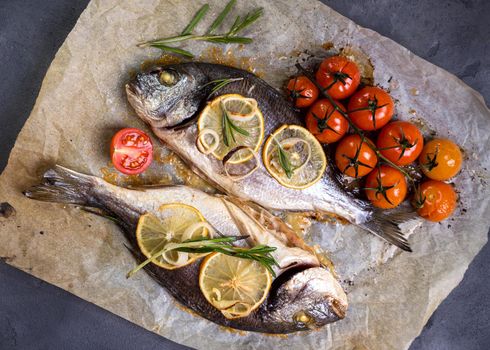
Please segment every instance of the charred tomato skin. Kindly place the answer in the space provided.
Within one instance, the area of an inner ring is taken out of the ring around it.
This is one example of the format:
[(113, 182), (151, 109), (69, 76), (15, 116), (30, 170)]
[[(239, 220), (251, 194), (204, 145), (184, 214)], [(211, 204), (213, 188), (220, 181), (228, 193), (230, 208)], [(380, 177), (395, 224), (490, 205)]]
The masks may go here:
[(347, 58), (342, 56), (333, 56), (323, 60), (316, 74), (316, 80), (326, 91), (332, 98), (340, 100), (344, 99), (352, 95), (356, 90), (360, 84), (361, 76), (359, 69), (355, 63)]
[(376, 165), (378, 160), (375, 152), (367, 143), (373, 143), (368, 139), (366, 137), (364, 143), (358, 134), (351, 134), (342, 139), (337, 146), (335, 153), (335, 161), (336, 165), (341, 172), (348, 176), (358, 178), (366, 175), (373, 170)]
[(424, 147), (419, 157), (419, 161), (423, 172), (427, 177), (434, 180), (445, 181), (457, 175), (461, 168), (463, 157), (459, 146), (450, 140), (446, 139), (435, 139), (428, 142)]
[(407, 192), (407, 183), (404, 175), (398, 170), (392, 167), (385, 165), (381, 165), (369, 173), (366, 178), (365, 187), (365, 194), (374, 206), (383, 209), (389, 209), (397, 207), (405, 199)]
[(294, 78), (293, 78), (288, 82), (287, 89), (288, 95), (290, 100), (294, 103), (295, 107), (302, 108), (308, 107), (312, 105), (318, 97), (319, 93), (318, 89), (314, 83), (309, 80), (306, 76), (299, 76)]
[(420, 216), (430, 221), (439, 222), (449, 217), (454, 211), (457, 205), (457, 195), (452, 185), (446, 183), (441, 181), (433, 180), (427, 180), (420, 185), (418, 194), (423, 200), (423, 205), (416, 211)]
[(378, 136), (377, 143), (377, 147), (382, 155), (392, 162), (397, 165), (404, 166), (412, 163), (417, 159), (422, 151), (424, 144), (423, 136), (419, 129), (412, 123), (404, 121), (394, 121), (396, 122), (391, 122), (384, 126)]
[(387, 124), (393, 116), (394, 112), (394, 103), (390, 95), (384, 90), (378, 87), (372, 86), (366, 86), (355, 93), (350, 99), (348, 105), (348, 114), (353, 123), (359, 128), (366, 131), (378, 130)]
[[(348, 122), (345, 118), (332, 104), (328, 99), (320, 99), (313, 104), (308, 111), (305, 120), (308, 129), (322, 144), (328, 144), (336, 142), (342, 138), (347, 133), (349, 126)], [(343, 111), (346, 111), (345, 107), (340, 103), (336, 101), (337, 106)]]
[(110, 149), (112, 163), (117, 170), (126, 175), (133, 175), (143, 173), (150, 165), (153, 158), (153, 145), (149, 136), (143, 131), (136, 128), (125, 128), (118, 131), (112, 138)]

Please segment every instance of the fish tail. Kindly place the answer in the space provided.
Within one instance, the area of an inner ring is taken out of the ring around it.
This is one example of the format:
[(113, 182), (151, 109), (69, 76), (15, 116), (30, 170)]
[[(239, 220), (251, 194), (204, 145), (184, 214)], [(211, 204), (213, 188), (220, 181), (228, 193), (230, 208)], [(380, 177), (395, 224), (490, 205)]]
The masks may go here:
[(410, 211), (408, 212), (399, 212), (387, 213), (379, 211), (375, 211), (373, 215), (369, 221), (359, 226), (374, 234), (405, 251), (411, 252), (412, 250), (406, 238), (400, 229), (399, 225), (404, 222), (411, 220), (415, 217), (415, 212)]
[(91, 176), (82, 174), (76, 172), (58, 165), (55, 166), (55, 167), (46, 171), (43, 176), (43, 182), (28, 189), (22, 192), (26, 197), (42, 201), (62, 203), (73, 204), (85, 206), (91, 206), (89, 202), (89, 195), (90, 191), (93, 187), (93, 180)]

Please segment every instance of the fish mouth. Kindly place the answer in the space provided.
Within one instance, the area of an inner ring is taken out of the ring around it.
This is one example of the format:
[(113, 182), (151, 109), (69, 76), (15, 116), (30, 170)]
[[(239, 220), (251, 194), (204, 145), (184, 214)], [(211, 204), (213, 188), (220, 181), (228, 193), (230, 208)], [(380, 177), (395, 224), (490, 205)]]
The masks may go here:
[(166, 127), (168, 123), (164, 115), (156, 115), (156, 112), (149, 111), (142, 97), (144, 95), (143, 90), (139, 87), (137, 83), (130, 82), (125, 85), (127, 99), (129, 103), (135, 111), (138, 116), (146, 123), (153, 127)]
[(125, 89), (128, 100), (133, 108), (136, 110), (135, 106), (140, 105), (141, 105), (141, 97), (140, 97), (142, 92), (141, 89), (139, 89), (137, 85), (131, 82), (125, 84)]

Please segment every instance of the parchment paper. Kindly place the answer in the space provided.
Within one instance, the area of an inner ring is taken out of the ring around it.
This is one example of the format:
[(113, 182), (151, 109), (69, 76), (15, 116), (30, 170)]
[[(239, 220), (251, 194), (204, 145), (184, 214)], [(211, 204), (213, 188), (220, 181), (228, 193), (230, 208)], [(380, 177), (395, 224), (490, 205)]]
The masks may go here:
[[(460, 208), (453, 219), (439, 224), (417, 221), (406, 224), (405, 229), (414, 232), (410, 239), (414, 254), (401, 253), (380, 240), (353, 227), (315, 224), (311, 232), (311, 239), (328, 249), (349, 293), (350, 308), (346, 319), (312, 333), (292, 335), (286, 338), (250, 333), (231, 333), (207, 321), (182, 310), (164, 290), (143, 273), (127, 281), (124, 274), (134, 266), (133, 259), (123, 246), (124, 240), (117, 227), (109, 222), (71, 207), (28, 200), (21, 195), (22, 190), (38, 181), (43, 169), (55, 163), (100, 176), (108, 174), (108, 142), (115, 129), (126, 126), (144, 127), (125, 101), (123, 85), (144, 60), (158, 57), (158, 50), (137, 48), (135, 44), (146, 40), (179, 33), (201, 5), (202, 1), (126, 0), (92, 0), (57, 54), (46, 76), (34, 109), (19, 136), (0, 182), (0, 201), (7, 201), (16, 208), (16, 216), (0, 220), (0, 254), (8, 263), (73, 293), (133, 322), (178, 342), (197, 348), (216, 349), (328, 349), (405, 349), (418, 334), (436, 307), (459, 282), (469, 263), (486, 242), (490, 219), (488, 182), (490, 115), (481, 96), (452, 75), (419, 58), (392, 41), (357, 25), (318, 2), (306, 1), (240, 1), (234, 13), (243, 13), (257, 6), (265, 7), (265, 17), (247, 33), (257, 39), (254, 44), (235, 51), (237, 65), (253, 65), (276, 88), (293, 71), (298, 51), (319, 49), (326, 41), (338, 48), (352, 45), (367, 54), (375, 68), (374, 73), (375, 82), (389, 89), (396, 100), (399, 119), (414, 119), (426, 129), (451, 138), (464, 148), (466, 159), (463, 171), (454, 181), (461, 195)], [(159, 144), (157, 152), (162, 152), (161, 161), (152, 166), (149, 177), (137, 180), (168, 182), (177, 178), (157, 172), (166, 167), (165, 152)], [(214, 16), (224, 4), (220, 1), (209, 0)], [(191, 43), (186, 47), (199, 54), (207, 45)], [(213, 18), (211, 13), (196, 31), (203, 31)]]

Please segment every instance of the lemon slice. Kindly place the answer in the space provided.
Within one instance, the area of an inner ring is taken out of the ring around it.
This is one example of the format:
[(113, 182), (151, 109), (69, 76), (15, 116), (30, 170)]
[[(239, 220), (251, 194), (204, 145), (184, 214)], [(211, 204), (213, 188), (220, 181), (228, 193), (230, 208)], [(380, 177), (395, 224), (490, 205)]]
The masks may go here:
[(285, 187), (296, 189), (303, 189), (313, 185), (320, 180), (326, 168), (326, 157), (322, 147), (318, 140), (306, 129), (297, 125), (283, 125), (268, 137), (264, 145), (263, 152), (263, 161), (266, 168), (273, 177)]
[[(208, 236), (209, 232), (208, 225), (200, 212), (193, 207), (182, 204), (164, 204), (159, 209), (159, 218), (150, 213), (142, 215), (139, 220), (136, 231), (136, 237), (138, 245), (141, 251), (148, 259), (161, 250), (169, 243), (180, 243), (189, 239), (195, 239)], [(168, 251), (152, 260), (152, 263), (163, 268), (169, 269), (173, 269), (187, 265), (207, 254), (200, 254), (172, 251)]]
[[(238, 94), (226, 94), (216, 98), (207, 105), (200, 114), (198, 121), (198, 135), (197, 144), (200, 151), (206, 154), (210, 153), (219, 160), (223, 160), (228, 153), (238, 147), (245, 146), (246, 148), (239, 150), (232, 155), (228, 162), (232, 164), (238, 164), (250, 160), (259, 149), (264, 137), (264, 123), (263, 116), (258, 107), (255, 99), (247, 98)], [(229, 121), (241, 131), (227, 127), (230, 131), (226, 134), (225, 119), (225, 112)]]
[(211, 253), (203, 262), (200, 269), (199, 282), (200, 289), (207, 300), (215, 307), (220, 310), (225, 317), (229, 319), (249, 316), (248, 315), (254, 310), (260, 306), (267, 296), (271, 286), (272, 280), (271, 276), (265, 267), (255, 260), (245, 259), (230, 256), (219, 253)]

